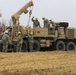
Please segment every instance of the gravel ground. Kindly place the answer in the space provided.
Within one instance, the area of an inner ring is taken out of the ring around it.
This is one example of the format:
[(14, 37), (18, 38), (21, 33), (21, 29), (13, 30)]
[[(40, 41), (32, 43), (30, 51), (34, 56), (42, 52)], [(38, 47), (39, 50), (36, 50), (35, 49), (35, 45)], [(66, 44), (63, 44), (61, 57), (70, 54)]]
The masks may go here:
[(23, 53), (12, 53), (14, 52), (10, 53), (0, 53), (0, 75), (76, 75), (76, 51), (47, 51), (49, 52), (45, 51), (47, 52), (31, 52), (27, 53), (29, 52)]

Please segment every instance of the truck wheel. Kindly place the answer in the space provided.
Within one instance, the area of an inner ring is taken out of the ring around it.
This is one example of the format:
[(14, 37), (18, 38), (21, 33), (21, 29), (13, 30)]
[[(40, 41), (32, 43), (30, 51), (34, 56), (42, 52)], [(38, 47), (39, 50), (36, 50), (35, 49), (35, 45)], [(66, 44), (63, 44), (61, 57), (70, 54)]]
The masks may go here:
[(56, 45), (56, 50), (65, 50), (65, 43), (62, 41), (58, 41)]
[(23, 41), (22, 48), (22, 52), (27, 52), (28, 51), (27, 48), (28, 50), (27, 42), (28, 41)]
[(34, 40), (33, 45), (33, 50), (34, 52), (39, 51), (40, 51), (40, 45), (38, 41), (36, 40)]
[(68, 42), (67, 46), (67, 50), (76, 50), (76, 48), (75, 43), (71, 42)]

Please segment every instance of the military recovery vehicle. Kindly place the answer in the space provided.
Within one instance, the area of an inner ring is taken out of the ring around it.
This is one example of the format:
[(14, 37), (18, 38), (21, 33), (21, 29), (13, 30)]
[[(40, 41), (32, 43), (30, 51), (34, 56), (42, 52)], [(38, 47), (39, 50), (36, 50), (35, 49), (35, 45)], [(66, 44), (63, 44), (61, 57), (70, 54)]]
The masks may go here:
[[(33, 39), (34, 37), (33, 44), (33, 51), (40, 51), (41, 48), (50, 48), (51, 51), (51, 49), (54, 50), (65, 50), (63, 51), (68, 50), (75, 50), (76, 48), (76, 29), (75, 28), (71, 28), (67, 26), (70, 25), (66, 22), (60, 22), (55, 24), (57, 25), (54, 32), (56, 33), (53, 33), (53, 27), (49, 29), (51, 30), (48, 30), (48, 28), (35, 28), (31, 29), (33, 30)], [(29, 28), (24, 27), (26, 28), (23, 30), (24, 26), (22, 29), (23, 34), (22, 32), (23, 36), (23, 41), (24, 39), (23, 46), (23, 51), (28, 51), (26, 50), (30, 51), (29, 50), (28, 38), (26, 37), (28, 34), (28, 29), (30, 32)], [(18, 30), (21, 30), (21, 26), (19, 27), (20, 29)]]
[[(33, 6), (33, 2), (31, 1), (29, 2), (24, 6), (17, 12), (13, 15), (12, 16), (13, 25), (12, 27), (8, 27), (7, 30), (10, 31), (10, 42), (11, 40), (12, 44), (15, 44), (17, 40), (16, 36), (17, 38), (17, 32), (19, 31), (23, 32), (22, 33), (23, 40), (22, 51), (26, 52), (27, 50), (30, 51), (29, 49), (28, 40), (27, 36), (29, 32), (30, 31), (32, 30), (34, 34), (33, 35), (34, 40), (33, 41), (33, 51), (40, 51), (41, 48), (50, 48), (51, 51), (51, 49), (56, 50), (65, 50), (63, 51), (68, 50), (75, 50), (76, 48), (76, 28), (72, 28), (68, 27), (70, 25), (66, 22), (55, 22), (56, 25), (55, 30), (53, 26), (48, 30), (48, 28), (43, 28), (45, 27), (41, 28), (36, 27), (38, 28), (31, 28), (27, 27), (29, 26), (25, 27), (19, 24), (19, 17), (22, 13), (26, 13), (24, 14), (28, 13), (27, 7), (28, 8)], [(29, 19), (32, 13), (32, 10), (30, 10), (29, 15)], [(13, 46), (12, 48), (9, 44), (9, 49), (13, 48)], [(18, 20), (18, 25), (17, 23)]]

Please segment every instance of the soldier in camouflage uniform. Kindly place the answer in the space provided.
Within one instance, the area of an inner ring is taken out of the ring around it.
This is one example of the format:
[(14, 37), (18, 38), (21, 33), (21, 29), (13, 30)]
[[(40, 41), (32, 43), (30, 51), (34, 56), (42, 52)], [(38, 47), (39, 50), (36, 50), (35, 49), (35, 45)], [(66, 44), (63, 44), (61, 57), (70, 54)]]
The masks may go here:
[(48, 31), (50, 27), (50, 23), (48, 19), (45, 19), (43, 16), (42, 20), (43, 18), (44, 27), (48, 28)]
[(2, 49), (1, 46), (2, 48), (2, 40), (0, 35), (0, 53)]
[(50, 24), (52, 24), (53, 28), (53, 34), (55, 34), (56, 24), (54, 21), (50, 20)]
[(40, 23), (36, 17), (35, 20), (33, 16), (32, 20), (33, 24), (33, 28), (37, 27), (41, 27), (40, 24)]
[(28, 35), (29, 47), (30, 52), (34, 51), (33, 50), (33, 31), (30, 31)]
[(17, 50), (16, 48), (17, 52), (21, 52), (22, 50), (22, 46), (23, 40), (21, 32), (19, 30), (17, 38)]
[(2, 41), (3, 47), (2, 52), (7, 52), (7, 50), (9, 42), (9, 38), (8, 31), (5, 31), (2, 37)]

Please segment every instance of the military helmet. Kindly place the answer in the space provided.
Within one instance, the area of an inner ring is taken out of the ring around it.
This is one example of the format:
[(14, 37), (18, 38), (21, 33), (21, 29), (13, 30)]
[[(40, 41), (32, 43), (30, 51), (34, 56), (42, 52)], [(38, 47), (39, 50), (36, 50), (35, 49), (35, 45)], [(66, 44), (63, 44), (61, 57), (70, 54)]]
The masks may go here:
[(8, 34), (8, 33), (7, 29), (4, 33)]
[(33, 35), (33, 31), (31, 31), (30, 34)]
[(42, 17), (42, 19), (45, 19), (45, 17)]
[(21, 34), (20, 30), (18, 33), (19, 34)]
[(35, 19), (36, 20), (38, 20), (37, 16)]
[(48, 21), (52, 21), (52, 19), (51, 19)]

